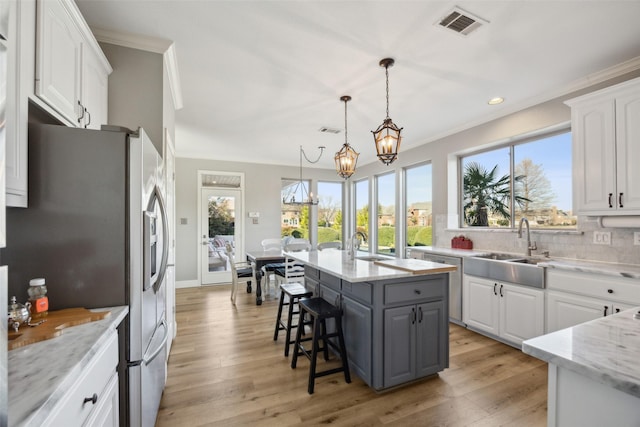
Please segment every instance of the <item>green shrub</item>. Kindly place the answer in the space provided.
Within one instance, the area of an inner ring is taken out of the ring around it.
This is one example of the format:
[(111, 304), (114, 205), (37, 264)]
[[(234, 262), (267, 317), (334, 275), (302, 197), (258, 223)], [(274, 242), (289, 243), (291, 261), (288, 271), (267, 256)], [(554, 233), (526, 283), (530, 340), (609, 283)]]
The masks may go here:
[(420, 227), (421, 229), (416, 233), (415, 238), (413, 245), (416, 246), (428, 246), (432, 245), (432, 227)]
[(318, 229), (318, 243), (337, 241), (341, 240), (340, 232), (332, 228), (320, 227)]
[(387, 227), (380, 227), (378, 230), (378, 245), (384, 247), (395, 248), (395, 227), (389, 226)]

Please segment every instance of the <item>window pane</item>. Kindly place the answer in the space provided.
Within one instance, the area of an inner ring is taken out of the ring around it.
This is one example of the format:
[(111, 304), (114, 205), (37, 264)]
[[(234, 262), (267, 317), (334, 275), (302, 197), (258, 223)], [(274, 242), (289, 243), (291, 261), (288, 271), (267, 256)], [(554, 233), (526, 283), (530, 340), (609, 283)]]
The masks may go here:
[(395, 253), (395, 173), (388, 174), (376, 177), (377, 181), (377, 253)]
[(343, 184), (338, 182), (318, 182), (318, 243), (337, 241), (342, 241), (342, 224), (343, 220), (342, 209), (342, 194)]
[(289, 204), (284, 202), (299, 202), (308, 197), (310, 184), (309, 180), (302, 180), (282, 179), (281, 196), (282, 207), (281, 210), (281, 237), (290, 236), (309, 239), (309, 205)]
[(507, 227), (511, 226), (510, 219), (510, 147), (505, 147), (498, 149), (461, 158), (463, 189), (463, 210), (462, 214), (464, 226), (476, 226)]
[(432, 169), (431, 164), (427, 164), (405, 169), (406, 212), (406, 222), (405, 237), (408, 246), (430, 246), (432, 243)]
[[(364, 232), (366, 236), (369, 236), (369, 204), (370, 206), (369, 197), (369, 184), (367, 179), (356, 182), (354, 185), (355, 212), (356, 224), (356, 231)], [(366, 251), (368, 250), (368, 240), (360, 246), (360, 249)]]
[(576, 217), (572, 215), (572, 178), (571, 133), (567, 132), (538, 140), (514, 146), (514, 190), (516, 199), (515, 208), (515, 225), (523, 215), (528, 218), (531, 227), (576, 227)]

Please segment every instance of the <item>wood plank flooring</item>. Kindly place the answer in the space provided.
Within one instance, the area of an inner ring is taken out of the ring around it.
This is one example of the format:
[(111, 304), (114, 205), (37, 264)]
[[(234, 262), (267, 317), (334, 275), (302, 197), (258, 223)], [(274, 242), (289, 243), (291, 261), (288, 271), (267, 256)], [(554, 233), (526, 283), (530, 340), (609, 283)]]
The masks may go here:
[(272, 341), (278, 302), (273, 296), (267, 298), (262, 306), (255, 306), (255, 294), (247, 294), (242, 288), (238, 295), (236, 308), (230, 303), (230, 286), (213, 286), (201, 288), (178, 289), (176, 294), (178, 332), (170, 354), (167, 383), (162, 399), (156, 425), (160, 427), (201, 426), (295, 426), (299, 425), (374, 426), (388, 425), (393, 426), (546, 426), (547, 365), (513, 348), (452, 324), (450, 328), (450, 367), (436, 376), (386, 393), (376, 393), (352, 373), (352, 384), (345, 383), (342, 373), (316, 379), (315, 394), (307, 394), (308, 359), (299, 359), (297, 369), (290, 369), (290, 359), (283, 356), (283, 333), (277, 342)]

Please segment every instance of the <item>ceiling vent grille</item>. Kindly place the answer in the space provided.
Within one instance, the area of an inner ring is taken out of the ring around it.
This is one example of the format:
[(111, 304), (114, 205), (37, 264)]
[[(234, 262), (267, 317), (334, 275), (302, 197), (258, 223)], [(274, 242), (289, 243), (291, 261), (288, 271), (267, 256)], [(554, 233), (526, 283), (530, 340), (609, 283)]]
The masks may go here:
[(441, 26), (444, 27), (463, 35), (467, 35), (488, 22), (457, 7), (455, 8), (437, 23)]

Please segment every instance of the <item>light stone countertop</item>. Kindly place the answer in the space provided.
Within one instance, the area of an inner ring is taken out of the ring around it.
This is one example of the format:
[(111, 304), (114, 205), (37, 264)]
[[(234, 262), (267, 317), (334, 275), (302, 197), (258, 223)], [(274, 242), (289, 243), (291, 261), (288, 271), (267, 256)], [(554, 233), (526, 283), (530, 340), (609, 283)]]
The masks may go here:
[(437, 254), (447, 256), (453, 256), (463, 258), (468, 257), (481, 256), (492, 252), (489, 251), (482, 251), (470, 249), (459, 249), (442, 247), (424, 246), (413, 246), (406, 248), (414, 251)]
[(524, 353), (587, 377), (598, 382), (634, 396), (640, 398), (640, 367), (638, 356), (640, 352), (640, 320), (634, 318), (634, 313), (640, 311), (639, 307), (545, 335), (524, 341), (522, 347)]
[[(381, 266), (376, 264), (372, 261), (368, 261), (357, 259), (351, 261), (348, 256), (346, 251), (329, 249), (322, 251), (298, 252), (287, 253), (289, 256), (300, 261), (305, 264), (338, 277), (352, 283), (359, 282), (404, 278), (434, 273), (414, 273), (398, 269)], [(426, 268), (442, 269), (444, 264), (420, 260), (410, 260), (418, 262)], [(359, 253), (358, 256), (378, 256), (365, 253)], [(392, 260), (396, 258), (379, 256), (382, 258)]]
[(98, 311), (110, 310), (111, 314), (104, 319), (68, 328), (58, 337), (21, 347), (8, 352), (8, 417), (11, 426), (41, 425), (41, 423), (79, 377), (91, 359), (113, 333), (128, 313), (128, 306), (121, 306), (91, 310)]
[(537, 263), (539, 266), (549, 268), (554, 268), (574, 271), (607, 275), (630, 278), (636, 279), (640, 279), (640, 265), (630, 264), (625, 264), (607, 263), (595, 261), (562, 259), (552, 259), (550, 260)]

